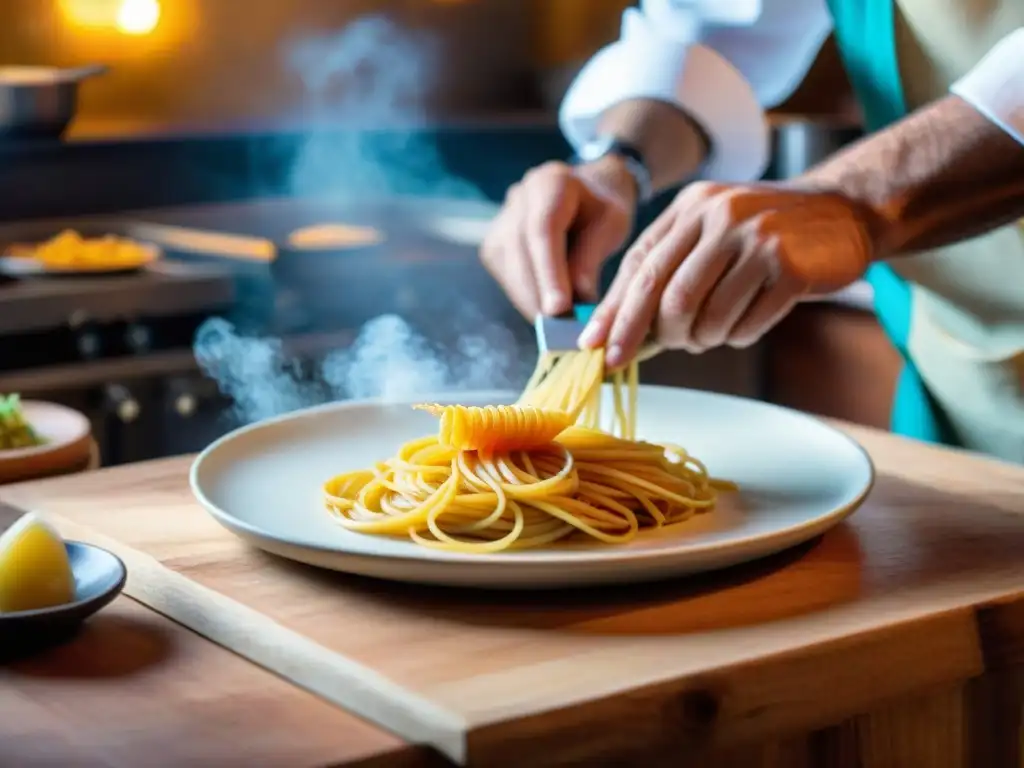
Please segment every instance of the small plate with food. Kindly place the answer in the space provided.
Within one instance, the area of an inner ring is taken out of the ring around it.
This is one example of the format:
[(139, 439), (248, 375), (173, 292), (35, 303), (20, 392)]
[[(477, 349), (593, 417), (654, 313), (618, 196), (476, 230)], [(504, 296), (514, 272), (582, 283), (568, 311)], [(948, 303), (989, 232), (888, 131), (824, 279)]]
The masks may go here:
[(107, 234), (95, 237), (84, 236), (75, 230), (68, 229), (43, 242), (32, 244), (15, 243), (8, 246), (0, 260), (0, 272), (10, 277), (59, 276), (104, 276), (135, 272), (148, 266), (160, 258), (161, 252), (157, 246), (114, 234)]
[(84, 415), (75, 410), (59, 404), (40, 401), (22, 401), (17, 394), (0, 395), (0, 483), (7, 483), (60, 473), (82, 467), (89, 463), (92, 449), (91, 424)]
[[(64, 540), (50, 524), (32, 513), (25, 513), (0, 533), (0, 658), (30, 652), (69, 638), (86, 619), (111, 602), (123, 589), (127, 574), (123, 562), (112, 553), (90, 544)], [(0, 513), (0, 522), (10, 512), (17, 512), (12, 508), (4, 508)]]

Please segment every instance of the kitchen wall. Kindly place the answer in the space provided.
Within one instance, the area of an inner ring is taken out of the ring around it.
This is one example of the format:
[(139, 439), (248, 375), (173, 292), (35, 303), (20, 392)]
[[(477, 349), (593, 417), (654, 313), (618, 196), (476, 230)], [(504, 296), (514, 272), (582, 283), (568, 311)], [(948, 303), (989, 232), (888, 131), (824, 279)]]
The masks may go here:
[[(629, 0), (193, 0), (4, 0), (0, 28), (0, 64), (52, 64), (109, 63), (113, 71), (83, 88), (81, 116), (86, 120), (128, 120), (201, 123), (301, 117), (311, 108), (306, 86), (289, 59), (304, 40), (328, 41), (350, 31), (334, 51), (340, 59), (358, 60), (361, 48), (388, 45), (398, 64), (419, 71), (423, 109), (433, 116), (552, 107), (577, 65), (617, 34), (620, 15)], [(818, 67), (791, 107), (799, 112), (833, 112), (844, 99), (845, 82), (833, 51), (826, 50)], [(410, 43), (378, 42), (351, 34), (350, 22), (368, 14), (384, 14), (398, 20), (413, 40), (426, 38), (438, 46), (434, 76), (424, 73), (423, 50)], [(150, 32), (132, 34), (115, 28), (118, 17), (129, 4), (142, 9), (158, 4), (161, 18)]]
[[(323, 41), (342, 34), (355, 18), (382, 13), (399, 20), (410, 32), (409, 39), (427, 38), (439, 47), (437, 79), (420, 72), (424, 82), (435, 81), (426, 98), (431, 109), (457, 112), (520, 104), (528, 98), (532, 50), (530, 16), (521, 0), (160, 0), (161, 19), (149, 34), (128, 35), (110, 26), (79, 24), (71, 10), (98, 7), (112, 21), (126, 0), (4, 0), (0, 33), (0, 64), (72, 64), (99, 61), (111, 64), (112, 72), (83, 89), (82, 112), (83, 117), (135, 117), (155, 120), (214, 121), (292, 117), (310, 106), (303, 80), (289, 61), (302, 41)], [(348, 36), (345, 50), (334, 50), (324, 59), (351, 57), (353, 70), (368, 46), (386, 47), (388, 41)], [(393, 46), (390, 53), (401, 67), (422, 69), (423, 49), (409, 44)]]

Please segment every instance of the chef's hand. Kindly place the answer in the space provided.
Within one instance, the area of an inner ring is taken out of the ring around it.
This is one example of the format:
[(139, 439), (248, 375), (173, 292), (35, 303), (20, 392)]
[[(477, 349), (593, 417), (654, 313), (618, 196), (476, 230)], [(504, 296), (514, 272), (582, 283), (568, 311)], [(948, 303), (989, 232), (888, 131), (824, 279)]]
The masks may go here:
[(539, 314), (556, 315), (571, 310), (574, 295), (589, 301), (597, 300), (598, 283), (602, 264), (623, 245), (632, 228), (637, 192), (633, 178), (618, 158), (608, 156), (594, 163), (575, 167), (552, 161), (528, 172), (521, 182), (510, 188), (503, 207), (481, 247), (481, 259), (488, 270), (503, 288), (517, 309), (531, 321)]
[(877, 214), (838, 194), (776, 185), (725, 185), (701, 182), (687, 186), (629, 250), (605, 299), (601, 302), (579, 342), (586, 347), (605, 346), (608, 365), (619, 366), (631, 360), (653, 326), (661, 346), (698, 352), (724, 344), (739, 348), (752, 344), (779, 321), (805, 295), (836, 290), (860, 277), (875, 254), (875, 235), (880, 223)]

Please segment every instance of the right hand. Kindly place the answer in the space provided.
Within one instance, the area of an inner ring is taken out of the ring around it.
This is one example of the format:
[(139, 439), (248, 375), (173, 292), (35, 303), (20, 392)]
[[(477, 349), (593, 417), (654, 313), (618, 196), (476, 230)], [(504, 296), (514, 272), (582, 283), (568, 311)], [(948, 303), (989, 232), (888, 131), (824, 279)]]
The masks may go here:
[(556, 315), (571, 310), (574, 297), (589, 301), (597, 301), (601, 268), (605, 261), (624, 244), (632, 228), (637, 198), (635, 182), (618, 157), (608, 156), (589, 165), (573, 166), (558, 162), (549, 162), (528, 172), (522, 180), (509, 189), (502, 209), (481, 246), (481, 258), (486, 268), (503, 288), (516, 308), (530, 321), (539, 314)]

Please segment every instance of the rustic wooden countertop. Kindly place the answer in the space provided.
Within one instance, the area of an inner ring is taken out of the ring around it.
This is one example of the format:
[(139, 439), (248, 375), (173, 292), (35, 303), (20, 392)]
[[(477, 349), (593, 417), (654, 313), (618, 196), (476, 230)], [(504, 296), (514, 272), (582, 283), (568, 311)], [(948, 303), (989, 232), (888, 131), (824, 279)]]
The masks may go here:
[[(866, 447), (878, 467), (878, 483), (862, 509), (815, 544), (765, 562), (678, 583), (586, 596), (508, 597), (469, 596), (312, 577), (297, 571), (276, 571), (281, 591), (309, 597), (301, 612), (315, 619), (315, 630), (293, 615), (272, 612), (268, 569), (276, 567), (218, 531), (188, 494), (188, 456), (0, 489), (0, 499), (109, 534), (116, 529), (125, 545), (147, 553), (137, 563), (169, 568), (197, 584), (195, 595), (230, 591), (232, 580), (242, 585), (205, 628), (215, 637), (240, 602), (250, 616), (265, 609), (267, 620), (375, 669), (418, 695), (455, 710), (467, 725), (468, 762), (481, 765), (646, 764), (721, 766), (957, 767), (1019, 765), (1024, 642), (1024, 468), (900, 439), (874, 430), (843, 427)], [(392, 739), (353, 721), (188, 634), (190, 652), (143, 674), (154, 682), (104, 682), (104, 689), (16, 676), (23, 688), (4, 687), (1, 696), (41, 698), (51, 690), (54, 702), (0, 725), (0, 743), (26, 745), (48, 733), (79, 746), (116, 749), (116, 732), (88, 717), (61, 724), (70, 702), (100, 702), (149, 732), (134, 742), (152, 749), (186, 749), (188, 740), (222, 736), (209, 733), (217, 715), (269, 739), (267, 727), (289, 710), (313, 735), (286, 741), (299, 759), (329, 754), (331, 728), (356, 729), (367, 752), (401, 751)], [(391, 648), (430, 627), (432, 663), (424, 673), (413, 654), (401, 656), (398, 667), (375, 666), (374, 649), (351, 639), (353, 628)], [(210, 707), (166, 722), (117, 698), (163, 690), (183, 704), (193, 699)], [(221, 666), (235, 668), (234, 694), (200, 684)], [(140, 522), (145, 511), (180, 525), (170, 537)], [(439, 658), (474, 657), (473, 673), (439, 664)], [(251, 586), (254, 563), (262, 568), (258, 591)], [(88, 655), (88, 635), (79, 647), (62, 653)], [(328, 615), (345, 628), (331, 631)], [(61, 669), (59, 659), (39, 669)], [(205, 749), (223, 749), (228, 737)]]
[(183, 768), (187, 766), (239, 766), (270, 768), (296, 768), (401, 766), (411, 768), (431, 764), (431, 758), (423, 751), (299, 689), (124, 596), (88, 622), (82, 632), (68, 643), (0, 667), (0, 765), (24, 767), (71, 766), (78, 768)]

